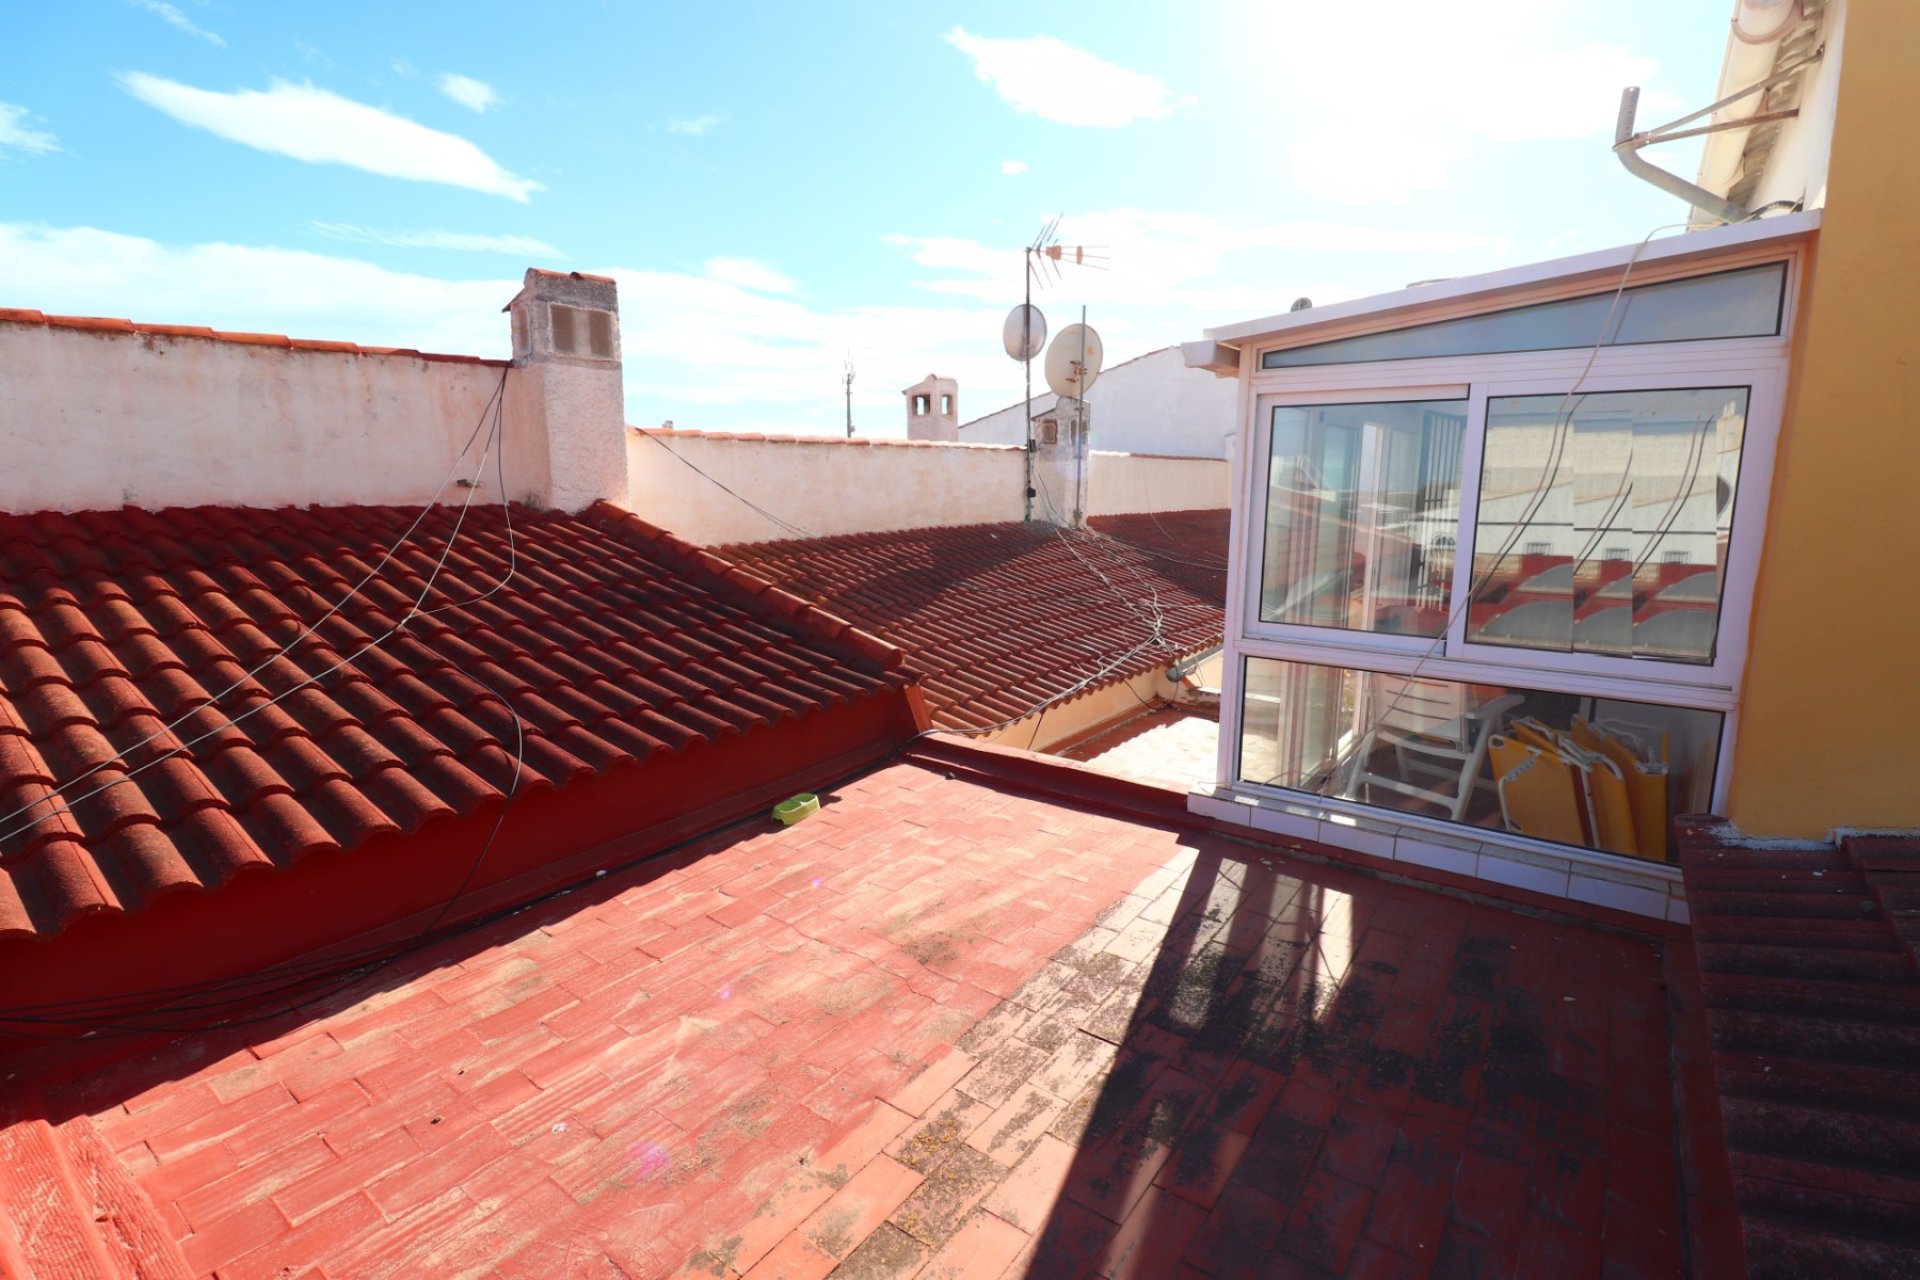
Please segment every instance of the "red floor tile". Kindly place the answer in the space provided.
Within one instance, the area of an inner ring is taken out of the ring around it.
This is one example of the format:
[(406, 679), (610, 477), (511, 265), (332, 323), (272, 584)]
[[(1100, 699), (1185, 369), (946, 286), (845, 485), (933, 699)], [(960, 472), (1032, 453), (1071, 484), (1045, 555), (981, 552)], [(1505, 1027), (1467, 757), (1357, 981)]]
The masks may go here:
[(599, 1260), (633, 1274), (822, 1275), (842, 1265), (876, 1276), (1308, 1275), (1658, 1274), (1678, 1256), (1679, 1222), (1659, 961), (1650, 947), (1188, 833), (1149, 828), (900, 765), (859, 780), (801, 827), (745, 836), (518, 918), (388, 975), (308, 1020), (179, 1048), (73, 1088), (200, 1265), (263, 1273), (314, 1265), (329, 1275), (429, 1274), (446, 1258), (504, 1277), (555, 1274)]

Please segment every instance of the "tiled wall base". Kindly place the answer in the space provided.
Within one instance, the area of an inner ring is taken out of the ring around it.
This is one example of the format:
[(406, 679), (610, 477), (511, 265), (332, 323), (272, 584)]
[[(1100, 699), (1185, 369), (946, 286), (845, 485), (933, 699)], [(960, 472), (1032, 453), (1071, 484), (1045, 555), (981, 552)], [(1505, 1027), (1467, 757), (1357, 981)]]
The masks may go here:
[(1335, 809), (1222, 787), (1197, 789), (1189, 795), (1188, 808), (1193, 813), (1278, 836), (1310, 841), (1329, 847), (1681, 925), (1689, 920), (1678, 868), (1574, 852), (1554, 852), (1515, 847), (1498, 840), (1477, 838), (1465, 828), (1443, 832), (1386, 818), (1359, 817)]

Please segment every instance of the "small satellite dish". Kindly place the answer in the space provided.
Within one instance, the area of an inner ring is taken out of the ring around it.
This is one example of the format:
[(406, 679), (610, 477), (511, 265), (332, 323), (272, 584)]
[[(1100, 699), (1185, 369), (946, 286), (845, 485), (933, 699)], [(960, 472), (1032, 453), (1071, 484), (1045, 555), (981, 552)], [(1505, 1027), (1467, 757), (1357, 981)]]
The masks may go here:
[(1057, 396), (1081, 398), (1096, 380), (1103, 364), (1103, 347), (1098, 334), (1091, 326), (1075, 323), (1064, 328), (1049, 347), (1045, 362), (1045, 378), (1049, 387)]
[(1011, 309), (1003, 327), (1003, 344), (1008, 356), (1017, 361), (1028, 360), (1039, 354), (1044, 346), (1047, 333), (1046, 319), (1039, 309), (1028, 304), (1020, 304)]

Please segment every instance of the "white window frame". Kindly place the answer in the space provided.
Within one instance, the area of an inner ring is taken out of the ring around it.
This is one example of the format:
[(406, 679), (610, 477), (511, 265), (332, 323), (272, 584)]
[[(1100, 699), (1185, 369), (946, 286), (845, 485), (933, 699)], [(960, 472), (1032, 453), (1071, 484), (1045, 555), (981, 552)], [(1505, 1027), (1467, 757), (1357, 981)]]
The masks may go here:
[[(1723, 716), (1711, 794), (1715, 808), (1722, 807), (1731, 773), (1740, 683), (1786, 393), (1791, 340), (1804, 267), (1804, 247), (1774, 245), (1651, 275), (1671, 279), (1779, 259), (1787, 262), (1780, 335), (1591, 349), (1456, 356), (1266, 370), (1259, 366), (1264, 352), (1362, 331), (1403, 327), (1445, 315), (1383, 318), (1368, 326), (1342, 325), (1340, 335), (1288, 334), (1267, 344), (1248, 343), (1241, 353), (1239, 448), (1235, 450), (1231, 554), (1240, 559), (1229, 579), (1218, 779), (1221, 787), (1405, 825), (1462, 831), (1456, 824), (1239, 780), (1245, 660), (1254, 657), (1552, 690), (1715, 711)], [(1712, 663), (1700, 664), (1468, 643), (1464, 637), (1489, 398), (1564, 393), (1576, 387), (1591, 392), (1748, 387), (1747, 417), (1720, 603), (1718, 639)], [(1448, 633), (1439, 639), (1265, 622), (1258, 618), (1273, 407), (1465, 398), (1469, 420), (1461, 451), (1461, 503)], [(1616, 857), (1472, 827), (1476, 840), (1620, 862)], [(1503, 301), (1509, 307), (1593, 291), (1583, 279)], [(1459, 314), (1505, 309), (1480, 305)]]

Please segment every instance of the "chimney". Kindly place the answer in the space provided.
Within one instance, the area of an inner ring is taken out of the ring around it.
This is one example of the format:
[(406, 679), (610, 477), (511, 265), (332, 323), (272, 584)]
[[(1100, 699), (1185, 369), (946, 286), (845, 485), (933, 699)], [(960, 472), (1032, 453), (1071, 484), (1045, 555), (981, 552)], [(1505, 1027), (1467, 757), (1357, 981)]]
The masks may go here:
[(505, 309), (511, 316), (514, 374), (509, 383), (509, 414), (544, 441), (548, 485), (540, 497), (548, 507), (576, 512), (603, 498), (624, 504), (628, 499), (626, 440), (617, 292), (612, 278), (529, 268), (522, 289)]
[(955, 442), (959, 440), (957, 380), (929, 374), (924, 380), (902, 391), (907, 403), (908, 439), (913, 440)]
[(1038, 519), (1067, 528), (1085, 528), (1088, 489), (1090, 413), (1086, 399), (1057, 396), (1052, 406), (1033, 417), (1032, 468), (1035, 488), (1034, 511)]

